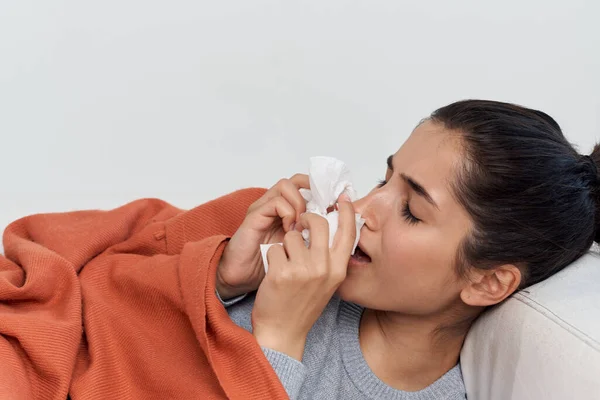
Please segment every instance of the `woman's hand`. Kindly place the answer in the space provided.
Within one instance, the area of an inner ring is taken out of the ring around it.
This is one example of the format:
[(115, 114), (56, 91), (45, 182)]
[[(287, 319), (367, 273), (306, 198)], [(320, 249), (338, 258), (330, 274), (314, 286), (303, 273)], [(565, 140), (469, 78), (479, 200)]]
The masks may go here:
[[(268, 252), (269, 271), (259, 288), (255, 301), (252, 316), (253, 334), (260, 345), (286, 354), (301, 361), (308, 333), (341, 283), (345, 280), (348, 263), (356, 235), (355, 213), (352, 203), (340, 197), (339, 208), (339, 225), (331, 250), (329, 246), (329, 230), (327, 220), (317, 214), (306, 213), (301, 216), (296, 229), (285, 234), (283, 245), (273, 245)], [(310, 248), (306, 247), (300, 231), (306, 227), (310, 232)]]
[(226, 246), (217, 271), (217, 290), (222, 299), (228, 299), (257, 289), (265, 275), (259, 244), (277, 243), (282, 241), (285, 233), (292, 230), (301, 213), (306, 212), (306, 202), (299, 192), (300, 188), (310, 188), (308, 175), (302, 174), (297, 174), (289, 179), (282, 179), (249, 207), (244, 221)]

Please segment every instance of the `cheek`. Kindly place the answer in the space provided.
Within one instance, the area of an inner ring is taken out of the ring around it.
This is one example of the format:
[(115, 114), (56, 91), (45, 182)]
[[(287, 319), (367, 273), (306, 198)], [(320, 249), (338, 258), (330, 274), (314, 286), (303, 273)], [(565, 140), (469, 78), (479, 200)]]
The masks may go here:
[(416, 235), (399, 242), (384, 243), (383, 273), (377, 278), (380, 283), (380, 293), (386, 296), (377, 300), (374, 308), (382, 308), (395, 311), (422, 314), (427, 314), (439, 311), (455, 300), (459, 290), (455, 276), (454, 267), (454, 252), (450, 249)]
[(410, 269), (414, 266), (421, 264), (428, 260), (432, 262), (436, 257), (435, 245), (427, 234), (415, 231), (410, 226), (400, 231), (396, 229), (395, 232), (383, 232), (382, 254), (386, 265), (396, 265), (401, 266), (403, 270)]
[(433, 232), (419, 232), (415, 228), (412, 233), (408, 228), (407, 233), (399, 235), (384, 235), (385, 240), (382, 244), (383, 265), (386, 265), (386, 274), (388, 278), (397, 282), (403, 281), (405, 287), (407, 282), (411, 282), (410, 286), (419, 291), (438, 291), (441, 285), (445, 285), (452, 276), (452, 268), (454, 261), (455, 251), (449, 243), (445, 243)]

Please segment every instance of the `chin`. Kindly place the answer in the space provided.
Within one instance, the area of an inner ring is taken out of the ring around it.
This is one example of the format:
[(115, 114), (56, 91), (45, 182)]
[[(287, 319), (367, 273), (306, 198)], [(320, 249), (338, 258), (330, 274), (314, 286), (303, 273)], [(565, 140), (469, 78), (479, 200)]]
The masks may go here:
[(344, 301), (354, 303), (360, 305), (362, 304), (360, 297), (360, 289), (351, 277), (347, 277), (338, 288), (336, 292), (337, 296), (341, 298)]

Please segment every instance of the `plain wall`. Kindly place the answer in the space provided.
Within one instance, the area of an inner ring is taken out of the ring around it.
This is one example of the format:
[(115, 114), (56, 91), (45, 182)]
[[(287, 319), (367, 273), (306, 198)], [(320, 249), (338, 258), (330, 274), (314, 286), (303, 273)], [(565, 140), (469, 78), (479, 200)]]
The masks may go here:
[(140, 197), (160, 197), (185, 209), (238, 188), (250, 186), (270, 186), (282, 177), (306, 171), (310, 155), (331, 155), (348, 162), (360, 193), (366, 193), (385, 172), (385, 158), (396, 150), (419, 120), (438, 107), (463, 98), (484, 98), (514, 102), (540, 109), (557, 118), (569, 139), (587, 154), (600, 135), (600, 2), (590, 1), (370, 1), (152, 1), (133, 0), (83, 1), (1, 0), (0, 9), (0, 230), (13, 220), (30, 213), (90, 208), (111, 208)]

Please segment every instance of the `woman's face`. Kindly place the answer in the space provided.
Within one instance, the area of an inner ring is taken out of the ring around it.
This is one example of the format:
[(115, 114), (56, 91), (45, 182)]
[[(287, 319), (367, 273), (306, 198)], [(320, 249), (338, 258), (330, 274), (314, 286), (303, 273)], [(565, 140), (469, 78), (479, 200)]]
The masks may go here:
[(384, 184), (374, 189), (366, 196), (354, 203), (355, 210), (367, 221), (361, 231), (359, 246), (369, 257), (361, 257), (359, 249), (350, 262), (346, 278), (337, 291), (344, 300), (354, 302), (368, 308), (417, 315), (432, 315), (447, 309), (458, 300), (464, 281), (457, 276), (454, 268), (458, 246), (471, 228), (471, 221), (466, 211), (453, 197), (450, 184), (455, 178), (456, 167), (461, 164), (462, 154), (458, 135), (449, 133), (443, 126), (427, 121), (416, 128), (399, 150), (389, 159)]

